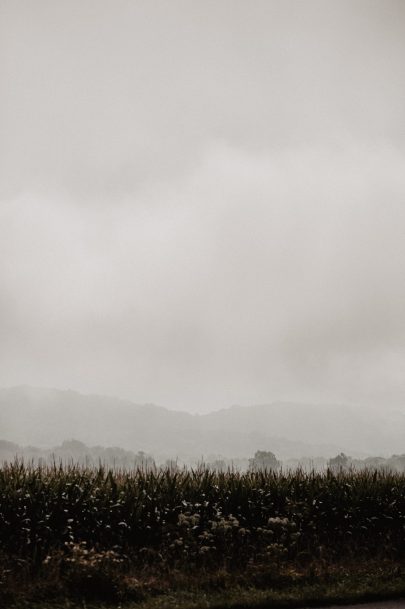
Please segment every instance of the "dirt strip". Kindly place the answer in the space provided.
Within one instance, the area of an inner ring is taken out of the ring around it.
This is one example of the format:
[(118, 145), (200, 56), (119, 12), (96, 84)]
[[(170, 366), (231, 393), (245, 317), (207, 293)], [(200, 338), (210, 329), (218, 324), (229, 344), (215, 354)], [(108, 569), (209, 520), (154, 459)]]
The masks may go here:
[(405, 609), (405, 599), (400, 599), (398, 600), (378, 602), (364, 603), (352, 605), (336, 605), (330, 606), (324, 609)]

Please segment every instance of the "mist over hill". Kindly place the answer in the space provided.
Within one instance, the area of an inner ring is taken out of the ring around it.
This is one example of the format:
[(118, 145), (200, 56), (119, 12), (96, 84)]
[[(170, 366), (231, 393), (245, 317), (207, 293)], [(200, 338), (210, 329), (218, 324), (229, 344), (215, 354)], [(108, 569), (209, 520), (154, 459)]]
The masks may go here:
[(228, 457), (248, 457), (258, 449), (271, 450), (281, 458), (332, 456), (342, 451), (355, 455), (388, 455), (405, 452), (405, 412), (400, 410), (380, 412), (339, 405), (317, 404), (276, 403), (246, 407), (237, 406), (202, 415), (169, 410), (152, 404), (141, 405), (112, 397), (82, 394), (72, 391), (24, 387), (0, 389), (0, 439), (15, 443), (49, 448), (66, 440), (74, 438), (89, 445), (118, 446), (126, 450), (139, 451), (160, 455), (198, 458), (210, 454), (218, 454)]

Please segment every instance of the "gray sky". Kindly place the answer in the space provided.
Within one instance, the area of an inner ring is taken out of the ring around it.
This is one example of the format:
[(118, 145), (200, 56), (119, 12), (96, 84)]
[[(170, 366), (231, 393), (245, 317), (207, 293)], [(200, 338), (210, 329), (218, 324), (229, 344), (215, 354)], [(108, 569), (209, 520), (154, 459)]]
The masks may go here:
[(402, 0), (270, 1), (0, 0), (0, 385), (30, 384), (109, 394), (194, 411), (283, 399), (404, 405), (405, 388), (405, 4)]

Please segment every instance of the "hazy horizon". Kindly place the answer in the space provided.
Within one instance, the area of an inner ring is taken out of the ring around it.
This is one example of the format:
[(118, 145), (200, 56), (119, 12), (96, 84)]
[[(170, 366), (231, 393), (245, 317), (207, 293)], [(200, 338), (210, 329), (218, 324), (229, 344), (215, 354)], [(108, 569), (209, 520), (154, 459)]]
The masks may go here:
[(73, 438), (90, 446), (114, 447), (168, 457), (199, 458), (205, 455), (222, 455), (228, 458), (247, 458), (259, 450), (271, 451), (282, 458), (331, 457), (343, 452), (354, 457), (404, 455), (403, 431), (405, 423), (405, 409), (372, 409), (340, 404), (319, 404), (278, 402), (226, 408), (198, 415), (187, 411), (174, 411), (155, 404), (137, 404), (108, 396), (83, 394), (69, 390), (41, 389), (26, 386), (0, 390), (0, 441), (14, 442), (21, 446), (51, 448)]
[[(307, 406), (325, 406), (325, 408), (347, 407), (359, 409), (365, 411), (379, 411), (378, 405), (372, 404), (359, 404), (347, 402), (324, 402), (315, 400), (312, 402), (301, 400), (275, 399), (271, 399), (260, 402), (249, 402), (224, 404), (215, 408), (210, 408), (208, 403), (204, 409), (199, 410), (193, 407), (193, 404), (183, 407), (150, 401), (138, 402), (129, 397), (115, 393), (105, 393), (94, 391), (85, 391), (72, 387), (62, 387), (33, 385), (22, 383), (8, 386), (0, 386), (0, 391), (27, 391), (28, 394), (42, 392), (70, 393), (86, 397), (96, 397), (112, 399), (118, 402), (126, 402), (140, 406), (146, 406), (151, 405), (171, 411), (199, 415), (212, 414), (233, 409), (246, 409), (258, 407), (263, 407), (284, 404), (289, 404), (304, 408)], [(398, 410), (405, 414), (405, 406)]]
[(191, 412), (207, 412), (231, 406), (275, 402), (346, 403), (369, 409), (405, 406), (405, 4), (399, 0), (315, 0), (195, 1), (59, 0), (3, 0), (0, 4), (0, 322), (0, 386), (26, 385), (72, 389), (87, 394), (104, 394)]

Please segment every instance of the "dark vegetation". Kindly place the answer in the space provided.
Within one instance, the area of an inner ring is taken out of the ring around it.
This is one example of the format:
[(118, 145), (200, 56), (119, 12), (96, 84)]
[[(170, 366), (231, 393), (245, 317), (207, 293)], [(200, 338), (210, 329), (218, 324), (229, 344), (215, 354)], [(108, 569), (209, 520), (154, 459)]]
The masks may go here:
[(173, 459), (171, 455), (158, 456), (140, 451), (136, 452), (117, 447), (89, 446), (75, 439), (64, 441), (61, 445), (47, 449), (30, 446), (21, 446), (12, 442), (0, 440), (0, 465), (17, 459), (38, 466), (52, 466), (55, 462), (66, 466), (73, 464), (89, 468), (102, 466), (109, 469), (118, 470), (158, 468), (182, 469), (184, 467), (198, 469), (204, 468), (212, 470), (225, 472), (230, 469), (244, 472), (250, 470), (256, 471), (265, 469), (270, 470), (281, 469), (286, 472), (300, 469), (309, 473), (315, 470), (321, 472), (330, 469), (337, 471), (359, 471), (366, 470), (373, 471), (377, 470), (391, 472), (405, 473), (405, 454), (388, 457), (367, 457), (362, 459), (354, 458), (342, 453), (331, 458), (321, 457), (303, 457), (299, 459), (292, 458), (279, 460), (272, 451), (264, 450), (257, 450), (252, 458), (227, 458), (219, 454), (196, 458), (186, 457)]
[(302, 585), (321, 577), (330, 578), (346, 566), (386, 565), (390, 572), (400, 574), (405, 557), (405, 475), (376, 472), (281, 473), (274, 471), (229, 472), (156, 470), (116, 471), (75, 467), (28, 467), (20, 462), (3, 466), (0, 472), (0, 537), (1, 541), (0, 598), (3, 604), (52, 598), (77, 598), (138, 601), (177, 588), (198, 587), (211, 590), (239, 586), (260, 589)]
[(102, 465), (109, 468), (126, 469), (147, 468), (155, 465), (154, 459), (142, 451), (135, 452), (126, 450), (119, 447), (106, 447), (98, 446), (90, 447), (77, 440), (68, 440), (50, 449), (46, 449), (30, 446), (23, 447), (11, 442), (0, 440), (0, 463), (11, 462), (17, 459), (39, 466), (52, 465), (56, 462), (65, 465), (74, 464), (86, 467), (98, 467)]

